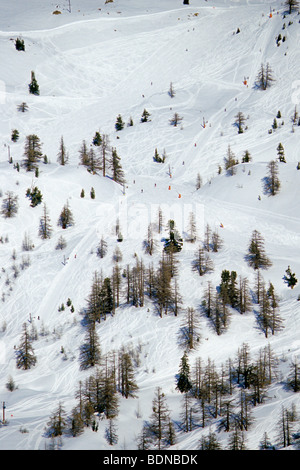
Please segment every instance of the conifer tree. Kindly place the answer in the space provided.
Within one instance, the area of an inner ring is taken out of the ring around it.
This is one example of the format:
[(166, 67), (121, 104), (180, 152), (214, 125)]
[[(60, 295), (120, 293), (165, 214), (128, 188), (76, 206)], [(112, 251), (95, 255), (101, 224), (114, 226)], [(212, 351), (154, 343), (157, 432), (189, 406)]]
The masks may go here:
[(252, 268), (256, 270), (260, 268), (264, 269), (268, 269), (272, 264), (268, 257), (266, 255), (264, 245), (264, 240), (261, 234), (256, 230), (254, 230), (252, 235), (248, 249), (248, 254), (246, 257), (248, 263)]
[(295, 285), (296, 285), (298, 281), (294, 272), (293, 274), (289, 265), (285, 272), (286, 273), (283, 278), (285, 283), (289, 286), (287, 287), (291, 287), (291, 289), (293, 289)]
[(264, 188), (266, 193), (272, 195), (272, 196), (276, 195), (279, 191), (280, 187), (280, 181), (278, 177), (278, 165), (276, 161), (273, 160), (269, 162), (268, 167), (268, 176), (265, 178), (264, 183)]
[(117, 153), (116, 149), (114, 147), (112, 150), (110, 165), (112, 172), (112, 177), (113, 181), (122, 185), (125, 183), (125, 179), (123, 170), (121, 164), (121, 160)]
[(121, 115), (119, 114), (117, 117), (115, 125), (115, 129), (118, 131), (122, 130), (124, 127), (124, 123)]
[(64, 206), (61, 212), (60, 216), (58, 220), (58, 225), (65, 229), (73, 225), (74, 225), (74, 220), (72, 212), (69, 207), (69, 203), (67, 202)]
[(39, 86), (36, 79), (35, 74), (32, 70), (31, 72), (31, 81), (29, 85), (28, 84), (29, 89), (29, 93), (31, 94), (38, 95), (40, 94), (39, 87)]
[(23, 334), (21, 338), (21, 342), (16, 352), (16, 364), (17, 368), (27, 370), (34, 366), (35, 366), (37, 359), (34, 352), (31, 342), (30, 335), (27, 328), (27, 324), (25, 322), (23, 325)]
[(151, 431), (153, 440), (159, 451), (163, 448), (168, 444), (169, 428), (169, 424), (170, 420), (169, 415), (169, 411), (166, 400), (165, 396), (160, 387), (157, 387), (155, 391), (155, 396), (152, 403), (152, 413), (151, 417), (150, 426)]
[(135, 380), (134, 374), (134, 370), (131, 357), (129, 352), (123, 350), (119, 352), (118, 363), (118, 387), (121, 395), (127, 398), (136, 396), (135, 392), (138, 390), (138, 387)]
[(147, 122), (149, 121), (150, 113), (145, 109), (144, 108), (141, 118), (141, 122)]
[(202, 276), (207, 273), (213, 271), (214, 267), (213, 268), (213, 263), (208, 255), (205, 251), (204, 248), (199, 247), (196, 252), (195, 254), (195, 258), (192, 262), (192, 269), (197, 272), (201, 276)]
[(235, 156), (231, 148), (228, 144), (227, 155), (224, 159), (224, 167), (227, 172), (228, 175), (233, 176), (236, 172), (236, 166), (238, 162), (235, 158)]
[(50, 219), (47, 208), (46, 204), (44, 204), (43, 209), (43, 213), (40, 219), (39, 235), (42, 239), (46, 239), (51, 238), (52, 230)]
[(284, 150), (282, 143), (279, 143), (277, 147), (277, 151), (278, 159), (281, 163), (282, 162), (286, 163), (285, 157)]
[(293, 13), (291, 12), (294, 11), (298, 11), (299, 7), (299, 1), (297, 0), (285, 0), (285, 4), (289, 9), (289, 14)]
[(178, 374), (176, 381), (176, 387), (181, 393), (185, 393), (189, 391), (192, 387), (192, 384), (190, 380), (190, 369), (187, 354), (185, 350), (184, 354), (181, 359), (180, 366)]
[(117, 444), (118, 440), (117, 429), (113, 419), (109, 419), (109, 423), (105, 430), (105, 436), (108, 443), (110, 446)]
[(63, 136), (62, 135), (60, 142), (60, 144), (57, 159), (58, 163), (63, 166), (67, 164), (69, 159), (68, 154), (65, 147)]
[(54, 437), (61, 436), (64, 432), (66, 429), (66, 418), (65, 411), (61, 403), (59, 403), (57, 408), (52, 414), (48, 423), (47, 433), (50, 437)]
[(235, 123), (237, 125), (238, 129), (238, 133), (240, 134), (244, 132), (244, 129), (243, 129), (246, 119), (243, 113), (239, 111), (235, 117), (236, 118)]
[(2, 202), (1, 213), (3, 217), (7, 218), (11, 218), (15, 216), (17, 214), (18, 210), (18, 196), (14, 195), (12, 191), (7, 191), (6, 193), (6, 197), (4, 198)]
[(101, 355), (99, 341), (94, 322), (88, 322), (87, 327), (85, 342), (80, 348), (80, 359), (79, 357), (80, 364), (80, 368), (84, 370), (94, 366), (100, 363)]
[(87, 145), (85, 140), (83, 140), (79, 151), (80, 159), (80, 164), (86, 166), (88, 166), (89, 162), (89, 153)]
[(26, 138), (24, 150), (24, 155), (23, 166), (25, 167), (26, 171), (31, 171), (36, 169), (37, 168), (37, 164), (41, 158), (42, 156), (41, 145), (42, 145), (38, 136), (34, 134), (33, 134), (26, 136)]

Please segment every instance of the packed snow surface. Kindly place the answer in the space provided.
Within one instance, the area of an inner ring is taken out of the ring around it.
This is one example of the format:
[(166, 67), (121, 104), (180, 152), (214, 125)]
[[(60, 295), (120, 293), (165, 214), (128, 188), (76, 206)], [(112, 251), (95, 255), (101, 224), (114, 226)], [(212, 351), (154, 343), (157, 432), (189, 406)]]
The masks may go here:
[[(160, 386), (165, 395), (173, 422), (180, 422), (182, 396), (176, 388), (176, 379), (183, 350), (178, 339), (186, 307), (199, 310), (208, 279), (218, 286), (223, 268), (247, 277), (252, 288), (255, 282), (255, 274), (244, 259), (253, 230), (258, 230), (264, 237), (266, 251), (273, 264), (263, 275), (266, 282), (272, 282), (280, 299), (280, 314), (284, 324), (283, 330), (266, 338), (258, 327), (254, 311), (243, 315), (232, 309), (229, 328), (218, 337), (204, 317), (200, 318), (200, 343), (188, 356), (191, 369), (199, 356), (205, 363), (209, 357), (219, 367), (235, 355), (243, 343), (248, 343), (253, 357), (269, 343), (279, 360), (282, 377), (270, 387), (267, 400), (253, 409), (254, 423), (246, 434), (247, 448), (257, 449), (265, 431), (273, 443), (282, 407), (299, 406), (299, 395), (283, 387), (289, 363), (300, 355), (300, 281), (292, 291), (282, 280), (288, 266), (300, 276), (300, 220), (298, 204), (300, 172), (296, 168), (300, 159), (299, 144), (300, 126), (293, 127), (290, 119), (300, 99), (300, 76), (299, 17), (295, 12), (283, 19), (284, 9), (280, 1), (190, 0), (189, 7), (180, 0), (118, 0), (105, 4), (104, 0), (72, 0), (69, 12), (69, 2), (2, 0), (0, 4), (0, 186), (3, 199), (8, 190), (18, 196), (19, 211), (13, 219), (1, 217), (0, 234), (5, 241), (0, 245), (1, 276), (0, 391), (8, 425), (0, 427), (0, 449), (45, 449), (49, 443), (44, 431), (50, 416), (61, 401), (68, 414), (76, 404), (75, 391), (93, 371), (80, 369), (79, 350), (85, 336), (81, 312), (85, 308), (95, 270), (111, 276), (113, 253), (118, 245), (122, 253), (121, 267), (133, 266), (137, 256), (147, 268), (150, 263), (157, 265), (163, 249), (162, 237), (154, 230), (157, 246), (153, 256), (144, 253), (143, 243), (149, 222), (156, 224), (158, 208), (162, 209), (165, 224), (172, 218), (184, 237), (191, 211), (197, 214), (198, 241), (194, 245), (186, 241), (177, 257), (179, 261), (178, 283), (184, 310), (176, 317), (171, 314), (160, 317), (151, 301), (139, 308), (121, 303), (115, 314), (96, 325), (102, 354), (130, 347), (139, 351), (140, 363), (136, 370), (137, 398), (120, 398), (117, 424), (118, 440), (113, 449), (136, 449), (138, 435), (151, 414), (155, 388)], [(126, 178), (125, 188), (106, 177), (90, 174), (79, 162), (79, 149), (84, 139), (90, 145), (95, 131), (109, 135), (111, 145), (117, 149)], [(195, 250), (200, 244), (206, 224), (218, 231), (223, 240), (223, 248), (212, 256), (215, 271), (202, 277), (190, 269)], [(39, 337), (32, 343), (38, 361), (29, 371), (16, 368), (15, 349), (19, 346), (23, 322), (36, 327)], [(39, 177), (21, 167), (19, 173), (14, 166), (23, 160), (25, 139), (28, 134), (38, 134), (49, 164), (39, 163)], [(63, 449), (112, 449), (104, 437), (107, 423), (102, 420), (97, 433), (88, 428), (78, 438), (63, 437)], [(44, 204), (32, 208), (25, 193), (33, 185), (38, 186), (49, 211), (53, 232), (51, 239), (42, 241), (37, 232)], [(263, 183), (270, 160), (276, 159), (279, 141), (284, 145), (286, 163), (279, 163), (280, 192), (273, 197), (264, 193)], [(209, 429), (197, 426), (188, 434), (176, 427), (176, 450), (197, 449), (202, 435), (207, 435)], [(271, 64), (275, 81), (265, 92), (256, 87), (256, 78), (261, 64)], [(20, 265), (25, 255), (21, 246), (26, 232), (35, 245), (30, 254), (30, 265), (14, 277), (13, 264)], [(224, 170), (219, 175), (229, 144), (239, 162), (235, 176), (228, 176)], [(76, 225), (64, 230), (56, 224), (61, 210), (68, 200)], [(57, 164), (57, 155), (62, 135), (70, 160), (65, 167)], [(40, 89), (39, 97), (28, 93), (31, 71), (35, 72)], [(247, 130), (239, 135), (234, 120), (239, 110), (245, 115)], [(108, 254), (101, 260), (95, 253), (102, 234), (108, 243)], [(168, 156), (163, 164), (153, 162), (155, 148)], [(124, 241), (118, 244), (114, 227), (119, 217)], [(126, 124), (122, 131), (116, 132), (114, 125), (119, 113)], [(25, 40), (25, 52), (17, 51), (14, 44), (17, 36)], [(62, 234), (68, 246), (63, 251), (54, 249)], [(18, 389), (10, 393), (5, 386), (11, 375)], [(57, 311), (70, 298), (76, 310)], [(182, 119), (177, 128), (169, 124), (176, 111)], [(251, 152), (251, 163), (241, 163), (244, 150)], [(150, 113), (150, 122), (140, 123), (144, 108)], [(20, 136), (17, 142), (11, 142), (12, 129), (18, 129)], [(28, 111), (22, 114), (17, 108), (22, 101), (27, 103)], [(269, 132), (279, 109), (278, 129)], [(203, 185), (196, 191), (196, 173), (201, 175)], [(225, 446), (228, 440), (226, 433), (219, 433), (220, 443)], [(281, 33), (287, 39), (277, 47), (276, 38)], [(176, 93), (172, 99), (168, 93), (171, 81)], [(95, 200), (89, 197), (91, 187), (95, 189)], [(131, 117), (134, 126), (126, 125)], [(79, 197), (84, 188), (85, 198)]]

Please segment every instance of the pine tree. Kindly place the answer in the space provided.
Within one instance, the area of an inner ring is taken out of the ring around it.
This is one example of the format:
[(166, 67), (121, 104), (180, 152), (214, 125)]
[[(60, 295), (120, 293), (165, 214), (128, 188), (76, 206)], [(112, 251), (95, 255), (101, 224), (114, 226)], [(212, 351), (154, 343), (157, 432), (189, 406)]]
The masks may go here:
[(182, 323), (181, 332), (182, 346), (188, 349), (188, 350), (195, 349), (198, 345), (200, 341), (200, 329), (199, 320), (193, 307), (188, 307), (185, 312), (185, 315)]
[(192, 384), (190, 380), (190, 370), (187, 353), (185, 352), (181, 359), (180, 366), (178, 374), (176, 381), (176, 387), (181, 393), (185, 393), (189, 391), (192, 387)]
[(106, 427), (105, 432), (105, 436), (108, 443), (110, 446), (117, 444), (118, 441), (117, 430), (116, 426), (112, 418), (111, 420), (110, 418), (108, 427)]
[(281, 163), (282, 162), (286, 163), (285, 157), (284, 150), (282, 143), (279, 143), (277, 147), (277, 151), (278, 159)]
[(42, 153), (41, 148), (42, 145), (38, 136), (34, 134), (33, 134), (26, 136), (26, 138), (24, 151), (24, 155), (23, 166), (25, 167), (26, 171), (31, 171), (36, 169), (37, 168), (37, 164), (41, 158), (42, 157)]
[(157, 444), (158, 450), (162, 450), (168, 442), (169, 426), (170, 417), (169, 419), (169, 410), (167, 405), (165, 396), (160, 387), (157, 387), (155, 391), (155, 396), (152, 403), (152, 412), (150, 426), (151, 431), (153, 439), (155, 444)]
[(272, 195), (272, 196), (276, 195), (279, 191), (280, 187), (280, 181), (278, 177), (278, 165), (276, 161), (273, 160), (269, 162), (268, 167), (268, 176), (265, 178), (264, 183), (264, 188), (266, 193)]
[(47, 424), (48, 426), (47, 433), (49, 437), (53, 437), (62, 436), (66, 428), (66, 420), (65, 411), (61, 403), (59, 403), (57, 408), (53, 413), (50, 418), (49, 422)]
[(264, 240), (261, 234), (256, 230), (254, 230), (251, 239), (248, 250), (248, 254), (246, 257), (248, 263), (252, 268), (256, 270), (260, 268), (264, 269), (268, 269), (272, 264), (268, 257), (266, 256), (265, 251), (264, 244)]
[(38, 187), (36, 186), (31, 188), (28, 188), (26, 192), (26, 197), (28, 197), (31, 201), (30, 207), (35, 207), (42, 202), (42, 194)]
[(97, 256), (98, 256), (102, 259), (106, 255), (107, 251), (107, 243), (104, 239), (103, 234), (100, 240), (99, 244), (97, 248)]
[(227, 155), (224, 159), (224, 167), (227, 172), (228, 175), (233, 176), (236, 172), (236, 166), (238, 163), (238, 162), (235, 158), (235, 156), (231, 149), (230, 144), (229, 146), (228, 144)]
[(31, 81), (29, 85), (28, 84), (29, 89), (29, 93), (31, 94), (38, 95), (40, 94), (39, 87), (39, 86), (35, 77), (35, 74), (32, 70), (31, 72)]
[(30, 338), (30, 335), (27, 328), (27, 324), (25, 322), (23, 325), (23, 333), (19, 347), (16, 353), (16, 364), (17, 368), (27, 370), (34, 366), (35, 366), (37, 359), (34, 353)]
[(80, 164), (86, 166), (88, 166), (89, 162), (89, 153), (86, 142), (84, 139), (83, 141), (79, 151), (80, 159)]
[(170, 82), (169, 92), (169, 96), (172, 98), (174, 97), (176, 93), (175, 93), (174, 89), (173, 84), (174, 83)]
[(116, 131), (119, 131), (123, 129), (124, 127), (124, 123), (121, 115), (119, 114), (117, 117), (116, 121), (115, 126)]
[(12, 191), (7, 191), (6, 193), (6, 197), (3, 199), (2, 204), (1, 213), (3, 217), (7, 218), (11, 218), (15, 216), (17, 214), (18, 210), (18, 196), (14, 195)]
[(44, 204), (43, 211), (43, 213), (40, 219), (39, 235), (42, 239), (46, 239), (51, 238), (52, 230), (51, 224), (46, 204)]
[(175, 112), (172, 118), (169, 120), (170, 124), (174, 126), (175, 127), (177, 127), (179, 123), (183, 120), (183, 118), (179, 116), (180, 115), (176, 112)]
[(195, 272), (196, 270), (200, 276), (202, 276), (207, 273), (213, 271), (214, 267), (213, 268), (213, 263), (208, 255), (203, 248), (199, 247), (196, 252), (195, 254), (195, 258), (192, 262), (192, 268)]
[(287, 283), (288, 287), (292, 287), (290, 288), (293, 289), (295, 285), (296, 285), (298, 281), (294, 272), (293, 274), (289, 265), (287, 269), (285, 272), (286, 273), (283, 278), (285, 283)]
[(299, 1), (295, 0), (285, 0), (285, 4), (289, 9), (289, 14), (293, 13), (291, 12), (294, 11), (298, 11), (299, 7)]
[(239, 111), (235, 117), (236, 118), (235, 123), (237, 125), (238, 129), (238, 133), (240, 134), (244, 132), (244, 129), (243, 129), (246, 119), (243, 113)]
[(120, 162), (121, 160), (117, 153), (116, 149), (114, 147), (112, 150), (110, 165), (112, 172), (112, 177), (113, 181), (122, 185), (125, 183), (124, 173)]
[(300, 391), (300, 365), (298, 364), (298, 360), (296, 356), (295, 360), (292, 361), (290, 365), (290, 372), (287, 381), (288, 386), (292, 389), (295, 393)]
[(60, 141), (60, 145), (57, 158), (58, 163), (63, 166), (67, 164), (69, 159), (68, 154), (65, 147), (63, 136), (62, 136)]
[(144, 109), (141, 117), (141, 121), (142, 123), (147, 122), (149, 121), (150, 113), (145, 109)]
[(67, 202), (64, 206), (61, 212), (60, 216), (58, 220), (58, 225), (65, 229), (73, 225), (74, 225), (74, 220), (72, 212), (69, 207), (69, 203)]
[(268, 62), (265, 67), (264, 63), (263, 65), (262, 63), (261, 66), (257, 76), (257, 83), (258, 87), (262, 90), (266, 90), (267, 88), (271, 86), (272, 82), (274, 81), (273, 74), (272, 70)]
[(21, 51), (25, 51), (25, 47), (24, 40), (20, 38), (17, 38), (15, 42), (15, 46), (16, 50)]
[(84, 370), (94, 366), (100, 363), (101, 355), (100, 349), (99, 342), (94, 322), (88, 322), (86, 335), (85, 339), (85, 343), (80, 347), (80, 359), (79, 357), (80, 365), (80, 369)]
[(135, 379), (134, 374), (134, 370), (131, 357), (129, 352), (123, 350), (119, 352), (118, 363), (118, 387), (121, 394), (123, 396), (126, 398), (132, 397), (136, 397), (135, 393), (138, 389)]

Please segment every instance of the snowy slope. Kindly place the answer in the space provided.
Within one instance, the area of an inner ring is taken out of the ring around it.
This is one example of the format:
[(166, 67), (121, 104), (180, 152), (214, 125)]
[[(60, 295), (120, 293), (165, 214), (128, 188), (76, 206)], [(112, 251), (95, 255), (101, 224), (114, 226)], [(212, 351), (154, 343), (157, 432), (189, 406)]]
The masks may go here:
[[(213, 256), (215, 271), (201, 278), (190, 269), (195, 247), (187, 243), (178, 257), (180, 261), (179, 284), (184, 306), (198, 309), (208, 278), (217, 285), (223, 269), (235, 270), (254, 284), (254, 273), (244, 260), (252, 230), (262, 232), (272, 267), (264, 273), (265, 282), (271, 281), (280, 297), (280, 313), (284, 321), (285, 329), (267, 340), (257, 327), (254, 314), (233, 313), (228, 331), (217, 337), (206, 321), (201, 319), (201, 343), (189, 356), (191, 367), (197, 357), (210, 358), (220, 365), (234, 356), (242, 343), (249, 343), (253, 355), (269, 343), (281, 361), (281, 372), (286, 376), (288, 362), (300, 355), (300, 306), (298, 300), (300, 285), (291, 290), (281, 280), (289, 263), (295, 273), (299, 273), (300, 218), (298, 209), (300, 172), (296, 170), (299, 154), (299, 128), (292, 129), (290, 118), (299, 99), (299, 16), (292, 14), (293, 23), (285, 29), (286, 41), (277, 47), (275, 39), (282, 30), (284, 10), (280, 1), (240, 3), (223, 0), (191, 0), (191, 6), (183, 6), (181, 0), (117, 0), (105, 5), (104, 0), (72, 1), (72, 12), (67, 12), (69, 2), (27, 2), (2, 0), (0, 7), (1, 112), (0, 117), (0, 188), (4, 196), (8, 189), (18, 195), (19, 209), (16, 218), (0, 220), (0, 236), (7, 237), (9, 242), (0, 245), (1, 277), (0, 323), (7, 325), (0, 334), (1, 358), (1, 401), (5, 401), (8, 425), (0, 428), (0, 449), (43, 449), (47, 444), (43, 429), (60, 400), (68, 413), (73, 409), (78, 384), (92, 373), (79, 368), (79, 347), (85, 336), (80, 313), (85, 306), (95, 270), (111, 275), (113, 250), (119, 245), (123, 256), (122, 267), (135, 264), (135, 253), (147, 265), (160, 259), (162, 244), (157, 234), (158, 249), (152, 258), (143, 252), (143, 243), (149, 222), (156, 222), (158, 207), (162, 207), (165, 221), (174, 216), (177, 226), (185, 232), (190, 211), (198, 211), (197, 225), (200, 238), (207, 223), (218, 230), (224, 241), (224, 248)], [(141, 364), (137, 370), (138, 398), (121, 399), (117, 423), (119, 440), (114, 449), (136, 449), (136, 440), (144, 421), (150, 417), (155, 388), (160, 385), (166, 395), (173, 419), (179, 422), (182, 396), (175, 389), (175, 378), (183, 352), (177, 341), (183, 315), (158, 317), (150, 301), (142, 308), (123, 306), (97, 328), (103, 354), (128, 345), (139, 349)], [(90, 143), (96, 130), (109, 134), (111, 145), (117, 148), (126, 177), (126, 191), (108, 178), (89, 174), (79, 163), (79, 148), (84, 139)], [(265, 431), (273, 442), (276, 437), (276, 423), (283, 405), (300, 404), (298, 395), (286, 390), (279, 381), (271, 387), (268, 400), (253, 411), (255, 422), (247, 434), (247, 447), (256, 450)], [(46, 329), (49, 333), (33, 342), (38, 364), (29, 371), (17, 370), (14, 346), (19, 344), (23, 323), (30, 319), (30, 313), (38, 330)], [(40, 176), (16, 170), (7, 160), (9, 152), (15, 162), (22, 162), (26, 135), (33, 133), (39, 135), (50, 164), (40, 164)], [(25, 192), (34, 183), (39, 187), (47, 205), (54, 232), (51, 240), (43, 241), (37, 235), (42, 206), (31, 208)], [(287, 163), (279, 166), (281, 190), (274, 198), (264, 195), (262, 181), (267, 173), (267, 162), (276, 158), (279, 141), (284, 145)], [(100, 422), (98, 434), (89, 429), (77, 438), (64, 438), (63, 449), (111, 449), (104, 437), (105, 422)], [(238, 165), (236, 176), (218, 175), (218, 166), (222, 165), (229, 144), (240, 162), (245, 149), (252, 155), (252, 163)], [(23, 259), (22, 242), (26, 231), (36, 245), (30, 254), (31, 264), (14, 279), (12, 253), (16, 251), (18, 264)], [(261, 62), (272, 66), (276, 83), (263, 93), (254, 86)], [(189, 433), (178, 432), (175, 449), (196, 449), (205, 430), (198, 428)], [(68, 200), (74, 216), (75, 226), (64, 231), (56, 225), (61, 209)], [(69, 153), (69, 164), (62, 168), (56, 161), (61, 135)], [(94, 252), (103, 233), (108, 243), (108, 255), (101, 261)], [(234, 123), (238, 110), (247, 116), (247, 130), (240, 136)], [(40, 86), (40, 96), (28, 95), (28, 85), (32, 69)], [(127, 124), (131, 116), (135, 124), (117, 133), (113, 125), (119, 113)], [(117, 243), (113, 229), (119, 216), (124, 240), (121, 244)], [(152, 162), (155, 148), (167, 154), (165, 165)], [(284, 123), (270, 135), (269, 130), (279, 109)], [(75, 311), (58, 312), (58, 305), (72, 298)], [(19, 36), (25, 40), (26, 52), (17, 52), (13, 42)], [(175, 111), (184, 119), (177, 128), (168, 124)], [(54, 249), (61, 234), (66, 238), (67, 248), (62, 252)], [(10, 375), (19, 388), (10, 394), (5, 385)], [(151, 122), (139, 122), (144, 108), (151, 113)], [(12, 129), (19, 129), (20, 139), (14, 144), (10, 139)], [(19, 113), (16, 107), (24, 101), (29, 105), (28, 113)], [(195, 184), (198, 171), (203, 179), (203, 186), (196, 192)], [(172, 99), (168, 94), (171, 81), (177, 94)], [(96, 199), (89, 198), (90, 187), (95, 187)], [(225, 446), (229, 436), (220, 435)], [(60, 351), (62, 345), (66, 353), (65, 361)], [(61, 10), (61, 15), (52, 15), (53, 10)], [(84, 187), (86, 198), (79, 197)]]

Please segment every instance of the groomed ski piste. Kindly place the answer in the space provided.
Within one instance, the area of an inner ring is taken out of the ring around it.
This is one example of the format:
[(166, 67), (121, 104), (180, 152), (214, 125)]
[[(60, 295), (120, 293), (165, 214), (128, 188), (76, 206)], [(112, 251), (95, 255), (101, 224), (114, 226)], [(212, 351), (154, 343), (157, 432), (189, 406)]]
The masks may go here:
[[(104, 0), (72, 0), (70, 13), (69, 2), (2, 0), (0, 6), (0, 63), (1, 96), (0, 111), (0, 187), (3, 200), (8, 190), (18, 196), (19, 211), (14, 218), (0, 218), (0, 235), (6, 240), (0, 246), (1, 275), (0, 402), (5, 404), (6, 423), (0, 426), (0, 450), (43, 450), (51, 445), (45, 431), (51, 415), (60, 402), (68, 415), (77, 402), (75, 396), (79, 384), (92, 374), (94, 369), (80, 370), (79, 351), (86, 335), (81, 312), (86, 306), (94, 273), (112, 274), (114, 253), (117, 246), (122, 252), (121, 271), (141, 258), (146, 266), (158, 264), (162, 254), (167, 221), (173, 218), (184, 237), (183, 250), (175, 256), (179, 262), (178, 284), (182, 300), (182, 310), (176, 318), (172, 313), (159, 317), (153, 302), (146, 297), (144, 306), (138, 308), (125, 304), (124, 295), (114, 315), (96, 325), (102, 355), (128, 347), (139, 351), (139, 365), (134, 369), (138, 389), (136, 398), (119, 397), (119, 411), (116, 420), (118, 442), (111, 446), (104, 435), (108, 420), (100, 420), (97, 433), (87, 426), (78, 437), (62, 436), (62, 450), (135, 450), (144, 422), (150, 419), (155, 390), (159, 386), (165, 395), (171, 418), (175, 424), (176, 442), (169, 450), (194, 450), (199, 448), (201, 437), (214, 430), (222, 447), (228, 446), (229, 433), (217, 431), (217, 418), (208, 428), (196, 423), (190, 433), (180, 429), (183, 396), (176, 388), (176, 377), (184, 350), (178, 340), (185, 309), (190, 306), (199, 312), (200, 340), (197, 348), (187, 352), (191, 370), (199, 356), (205, 365), (209, 358), (219, 367), (235, 355), (244, 343), (248, 344), (253, 358), (269, 344), (278, 359), (278, 379), (271, 384), (264, 402), (252, 408), (253, 423), (245, 434), (247, 449), (257, 450), (265, 432), (275, 446), (282, 409), (300, 405), (299, 395), (285, 386), (291, 362), (300, 358), (300, 282), (291, 290), (283, 280), (287, 266), (300, 277), (300, 218), (298, 204), (300, 192), (299, 149), (300, 126), (292, 126), (291, 117), (300, 99), (300, 16), (295, 12), (282, 18), (286, 9), (281, 1), (190, 0), (189, 7), (180, 0), (118, 0), (105, 4)], [(254, 288), (256, 273), (244, 259), (254, 229), (262, 234), (272, 266), (262, 272), (265, 283), (272, 282), (279, 299), (279, 310), (285, 328), (266, 338), (256, 321), (257, 304), (243, 316), (232, 308), (229, 327), (219, 336), (199, 311), (208, 280), (219, 286), (221, 271), (226, 269), (248, 278), (250, 287)], [(109, 136), (111, 146), (117, 149), (126, 178), (125, 188), (100, 174), (90, 174), (79, 162), (79, 149), (84, 139), (89, 144), (98, 129)], [(219, 252), (210, 254), (214, 265), (214, 272), (200, 276), (190, 268), (196, 248), (200, 246), (206, 223), (222, 237), (223, 245)], [(16, 353), (22, 334), (24, 322), (37, 328), (38, 336), (32, 343), (38, 363), (28, 371), (16, 368)], [(28, 134), (37, 134), (49, 164), (40, 163), (38, 177), (22, 168), (25, 140)], [(280, 191), (274, 197), (264, 193), (263, 183), (269, 162), (277, 158), (277, 145), (282, 142), (287, 163), (279, 163)], [(37, 234), (44, 204), (31, 208), (26, 189), (38, 185), (48, 209), (53, 231), (51, 239), (43, 240)], [(155, 230), (156, 250), (152, 256), (145, 253), (143, 244), (150, 221), (156, 227), (159, 206), (164, 214), (164, 236)], [(260, 65), (269, 62), (275, 79), (271, 87), (263, 91), (255, 85)], [(229, 145), (239, 162), (235, 175), (228, 176), (224, 169), (219, 175)], [(76, 224), (64, 230), (56, 224), (61, 210), (67, 200)], [(190, 211), (197, 213), (198, 239), (194, 245), (185, 240)], [(57, 155), (62, 135), (70, 160), (64, 167), (57, 163)], [(39, 97), (27, 93), (31, 70), (35, 72), (40, 89)], [(234, 118), (240, 110), (246, 117), (246, 130), (238, 135)], [(102, 234), (108, 244), (108, 252), (102, 260), (95, 253)], [(30, 235), (35, 247), (29, 254), (21, 250), (25, 232)], [(127, 124), (131, 117), (134, 125), (116, 132), (115, 123), (119, 113)], [(13, 265), (18, 265), (27, 254), (31, 265), (14, 276)], [(168, 156), (164, 163), (153, 162), (155, 148)], [(118, 244), (114, 227), (119, 218), (124, 240)], [(26, 51), (17, 51), (14, 42), (18, 36), (24, 40)], [(57, 309), (70, 298), (76, 311)], [(175, 111), (183, 119), (177, 127), (169, 124)], [(55, 250), (60, 235), (68, 244), (64, 250)], [(11, 375), (17, 387), (13, 392), (8, 391), (6, 384)], [(149, 122), (139, 122), (144, 108), (151, 114)], [(252, 162), (241, 163), (244, 150), (250, 151)], [(18, 129), (20, 136), (17, 142), (10, 141), (12, 129)], [(28, 111), (22, 114), (17, 108), (22, 101), (27, 103)], [(278, 129), (269, 132), (279, 109)], [(196, 190), (196, 177), (199, 172), (203, 185)], [(176, 93), (172, 99), (168, 93), (171, 81)], [(287, 39), (276, 45), (279, 32)], [(91, 187), (95, 188), (95, 200), (89, 197)], [(297, 449), (295, 441), (288, 449)]]

